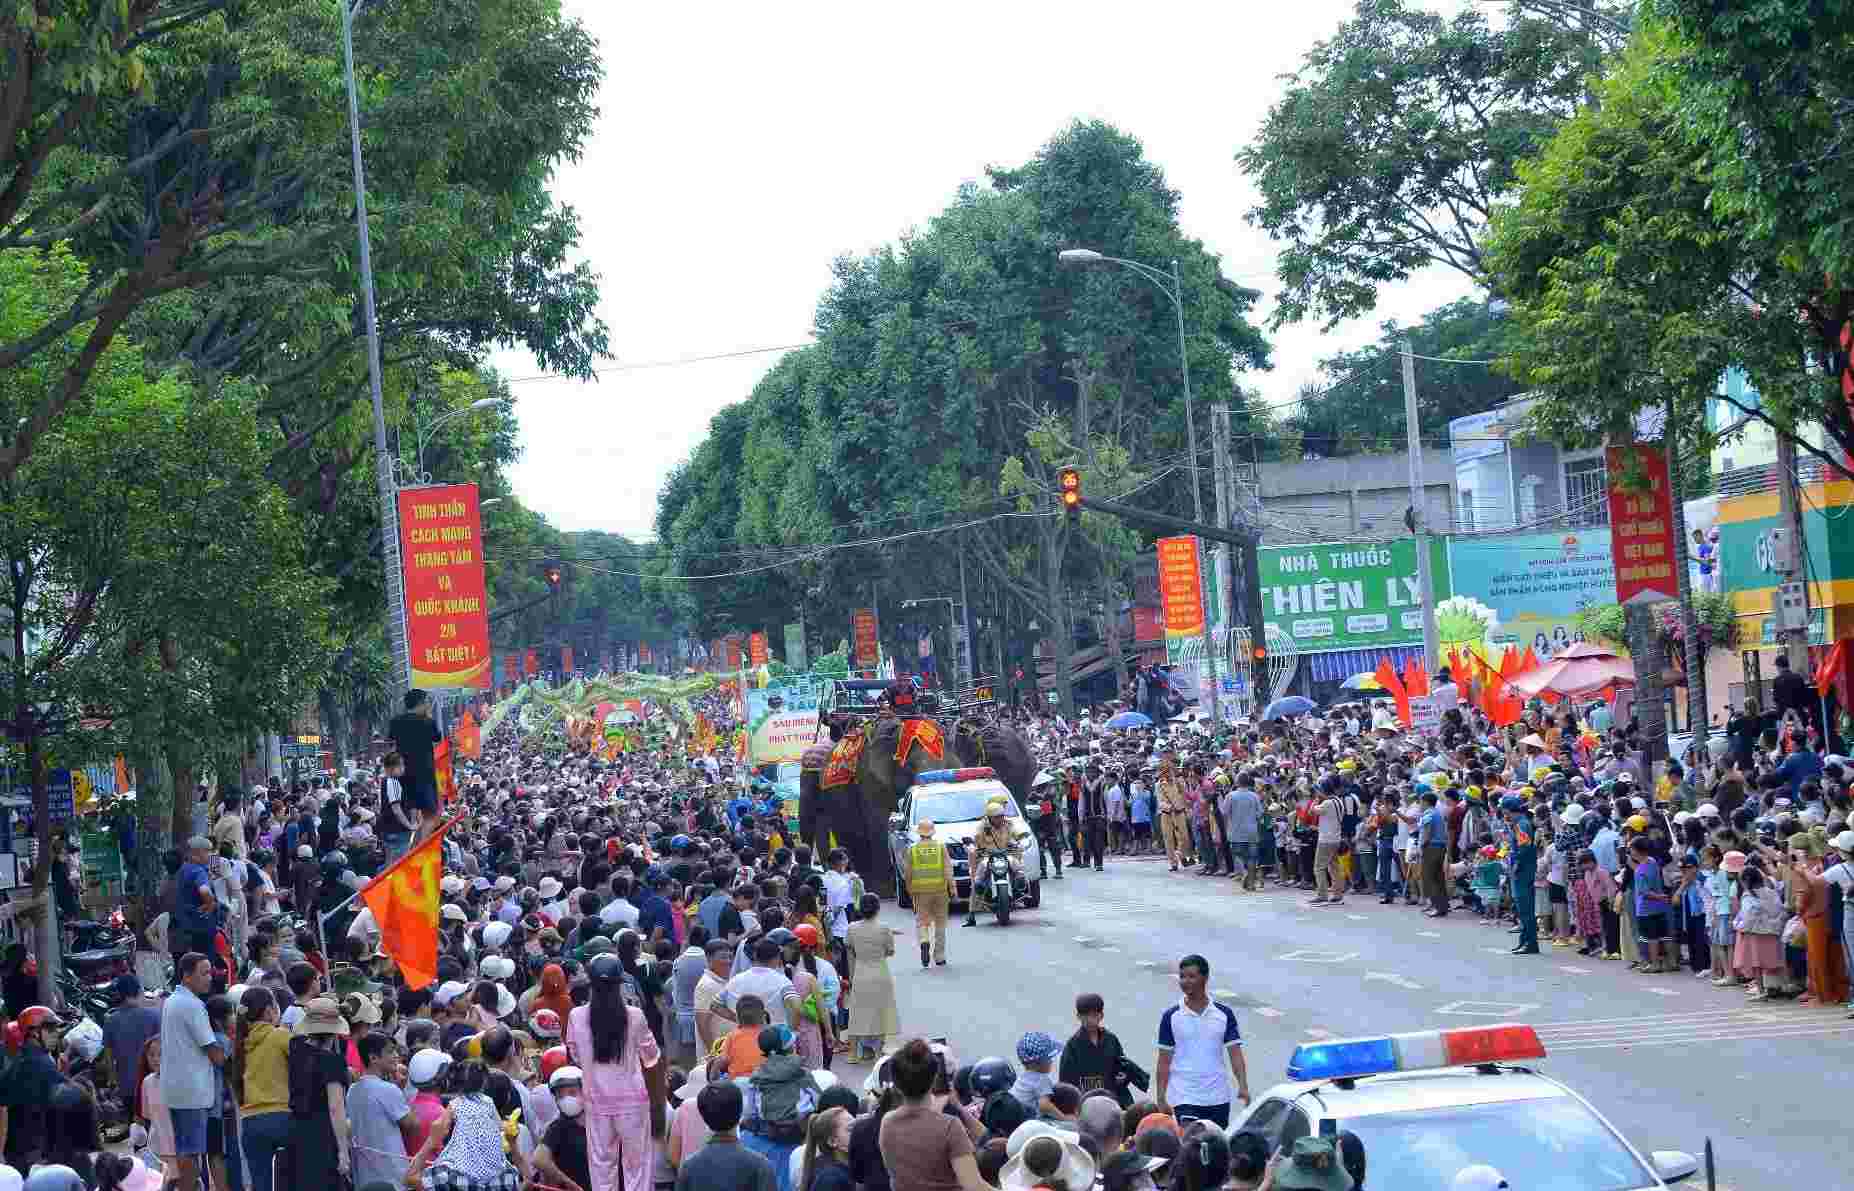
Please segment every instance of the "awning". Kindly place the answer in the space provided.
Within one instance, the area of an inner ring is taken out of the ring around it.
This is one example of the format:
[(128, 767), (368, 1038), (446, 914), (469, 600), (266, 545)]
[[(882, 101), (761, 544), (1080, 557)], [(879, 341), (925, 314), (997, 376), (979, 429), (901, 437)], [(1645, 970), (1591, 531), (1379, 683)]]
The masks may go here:
[(1384, 647), (1306, 654), (1312, 680), (1316, 682), (1340, 682), (1356, 673), (1375, 671), (1380, 660), (1389, 659), (1394, 669), (1401, 675), (1406, 661), (1413, 658), (1420, 663), (1424, 658), (1423, 646)]

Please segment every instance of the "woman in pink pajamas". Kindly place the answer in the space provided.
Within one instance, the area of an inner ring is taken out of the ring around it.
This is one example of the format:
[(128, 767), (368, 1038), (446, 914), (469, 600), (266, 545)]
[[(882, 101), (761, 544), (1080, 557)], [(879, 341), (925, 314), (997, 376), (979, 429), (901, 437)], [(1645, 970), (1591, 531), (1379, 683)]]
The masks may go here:
[(651, 1191), (656, 1149), (651, 1138), (664, 1136), (667, 1094), (659, 1048), (641, 1010), (627, 1006), (623, 996), (624, 968), (615, 953), (596, 956), (587, 969), (591, 984), (589, 1004), (573, 1008), (568, 1018), (567, 1045), (572, 1062), (584, 1071), (582, 1091), (592, 1186), (586, 1191)]

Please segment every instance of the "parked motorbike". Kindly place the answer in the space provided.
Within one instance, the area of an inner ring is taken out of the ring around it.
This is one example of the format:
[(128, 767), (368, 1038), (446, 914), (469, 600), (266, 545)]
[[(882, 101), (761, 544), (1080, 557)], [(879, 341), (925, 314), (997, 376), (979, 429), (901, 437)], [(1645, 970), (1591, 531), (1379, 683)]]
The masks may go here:
[(65, 924), (65, 949), (68, 953), (104, 950), (122, 946), (133, 947), (133, 933), (129, 930), (122, 909), (116, 908), (102, 921), (77, 919)]
[[(1011, 856), (993, 850), (977, 857), (971, 876), (973, 898), (977, 898), (981, 889), (1000, 926), (1008, 925), (1013, 908), (1030, 908), (1030, 885), (1027, 877)], [(973, 841), (969, 839), (965, 842), (971, 847)]]

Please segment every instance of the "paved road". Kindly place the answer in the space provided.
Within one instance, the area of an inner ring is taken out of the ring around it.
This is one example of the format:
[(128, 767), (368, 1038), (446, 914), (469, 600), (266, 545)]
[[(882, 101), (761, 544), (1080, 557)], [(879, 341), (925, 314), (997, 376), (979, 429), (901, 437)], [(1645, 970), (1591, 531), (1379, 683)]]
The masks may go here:
[(1435, 921), (1410, 908), (1355, 897), (1339, 908), (1309, 908), (1303, 893), (1282, 889), (1244, 895), (1228, 880), (1169, 873), (1161, 862), (1111, 859), (1106, 873), (1068, 871), (1063, 882), (1045, 882), (1043, 909), (953, 932), (949, 967), (924, 971), (918, 968), (910, 914), (886, 904), (883, 918), (902, 931), (894, 962), (901, 1022), (908, 1034), (946, 1034), (963, 1062), (990, 1053), (1010, 1055), (1019, 1033), (1041, 1027), (1062, 1040), (1073, 1030), (1072, 998), (1084, 990), (1104, 995), (1108, 1021), (1135, 1058), (1150, 1069), (1158, 1016), (1176, 997), (1177, 957), (1197, 951), (1210, 959), (1215, 995), (1238, 1009), (1255, 1093), (1280, 1080), (1294, 1046), (1311, 1039), (1516, 1020), (1536, 1025), (1550, 1055), (1539, 1067), (1585, 1094), (1641, 1149), (1700, 1149), (1710, 1135), (1719, 1160), (1721, 1187), (1741, 1191), (1854, 1186), (1848, 1167), (1847, 1108), (1854, 1098), (1854, 1023), (1843, 1012), (1780, 1003), (1763, 1008), (1684, 973), (1649, 977), (1548, 945), (1539, 957), (1510, 957), (1513, 936), (1460, 912)]

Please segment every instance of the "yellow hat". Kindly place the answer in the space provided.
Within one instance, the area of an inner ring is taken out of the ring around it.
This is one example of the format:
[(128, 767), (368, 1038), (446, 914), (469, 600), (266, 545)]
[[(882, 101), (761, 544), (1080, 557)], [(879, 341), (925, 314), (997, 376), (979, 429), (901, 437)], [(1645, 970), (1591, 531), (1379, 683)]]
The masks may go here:
[(1339, 772), (1349, 773), (1357, 770), (1357, 761), (1349, 758), (1338, 762), (1336, 767)]
[(993, 799), (987, 803), (986, 808), (987, 815), (1002, 815), (1007, 807), (1003, 800)]
[(1647, 830), (1649, 826), (1649, 821), (1644, 815), (1636, 814), (1627, 819), (1624, 825), (1631, 830), (1639, 832)]
[(1451, 779), (1446, 773), (1438, 772), (1431, 775), (1430, 782), (1433, 789), (1440, 790), (1445, 790), (1451, 787)]

